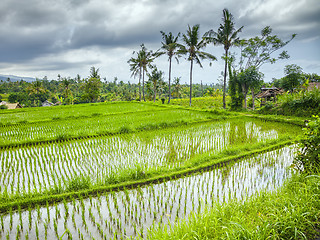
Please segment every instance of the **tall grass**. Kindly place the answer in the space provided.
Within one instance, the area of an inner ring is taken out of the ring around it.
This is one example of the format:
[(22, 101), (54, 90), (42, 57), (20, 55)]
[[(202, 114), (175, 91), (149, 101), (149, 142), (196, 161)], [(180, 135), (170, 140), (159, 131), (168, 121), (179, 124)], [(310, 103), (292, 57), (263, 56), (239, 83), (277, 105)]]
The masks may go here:
[(314, 239), (317, 235), (319, 238), (320, 220), (320, 174), (309, 176), (295, 175), (281, 188), (275, 192), (267, 192), (263, 191), (255, 196), (250, 197), (244, 201), (232, 200), (226, 204), (217, 202), (212, 205), (207, 207), (207, 211), (201, 214), (194, 214), (188, 219), (170, 226), (164, 226), (156, 227), (148, 233), (147, 239), (252, 239)]

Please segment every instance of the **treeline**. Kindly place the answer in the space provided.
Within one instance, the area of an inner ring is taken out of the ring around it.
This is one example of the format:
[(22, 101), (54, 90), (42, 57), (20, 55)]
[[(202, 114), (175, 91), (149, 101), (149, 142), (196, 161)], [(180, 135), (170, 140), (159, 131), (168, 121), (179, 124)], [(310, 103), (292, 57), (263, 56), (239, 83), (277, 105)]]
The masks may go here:
[[(5, 100), (4, 95), (8, 96), (6, 100), (11, 103), (18, 102), (26, 107), (41, 106), (44, 101), (48, 100), (49, 102), (61, 104), (73, 104), (94, 102), (115, 101), (130, 101), (139, 100), (139, 84), (120, 81), (115, 77), (112, 81), (107, 81), (106, 78), (100, 79), (99, 70), (92, 66), (89, 77), (82, 79), (79, 75), (75, 78), (57, 76), (59, 77), (55, 80), (49, 80), (45, 77), (32, 82), (27, 82), (23, 80), (14, 82), (9, 79), (5, 81), (0, 80), (0, 101)], [(163, 99), (167, 99), (169, 88), (167, 84), (162, 77), (158, 81), (156, 87), (154, 87), (154, 80), (151, 73), (147, 79), (145, 86), (146, 100), (153, 100), (156, 95), (156, 100)], [(193, 97), (213, 96), (221, 94), (221, 85), (217, 84), (193, 84)], [(181, 83), (181, 78), (175, 78), (172, 87), (172, 98), (186, 98), (188, 95), (189, 85), (185, 83)]]

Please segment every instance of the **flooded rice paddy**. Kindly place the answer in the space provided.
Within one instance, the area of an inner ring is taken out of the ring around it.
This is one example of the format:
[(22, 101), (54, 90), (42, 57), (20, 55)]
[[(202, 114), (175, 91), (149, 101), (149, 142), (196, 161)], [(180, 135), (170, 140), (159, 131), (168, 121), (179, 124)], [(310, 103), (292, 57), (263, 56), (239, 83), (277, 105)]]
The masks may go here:
[(194, 157), (203, 154), (210, 156), (217, 154), (229, 148), (243, 144), (254, 144), (277, 139), (290, 130), (280, 124), (235, 119), (225, 121), (202, 124), (156, 131), (143, 132), (132, 134), (126, 134), (75, 141), (70, 141), (17, 148), (8, 148), (0, 151), (0, 166), (2, 170), (0, 177), (0, 194), (8, 196), (16, 194), (28, 194), (34, 192), (41, 193), (53, 188), (65, 188), (71, 180), (78, 176), (89, 176), (93, 184), (103, 184), (104, 180), (115, 174), (120, 174), (129, 170), (141, 169), (146, 172), (163, 168), (171, 169), (182, 166)]
[(281, 149), (257, 155), (246, 159), (240, 160), (224, 167), (182, 178), (129, 190), (101, 194), (94, 197), (73, 199), (69, 202), (65, 201), (53, 205), (37, 206), (32, 209), (13, 211), (0, 217), (0, 239), (59, 239), (62, 235), (62, 239), (109, 239), (113, 237), (120, 239), (128, 237), (145, 236), (149, 227), (159, 224), (166, 224), (185, 219), (193, 213), (201, 213), (206, 207), (210, 208), (215, 202), (224, 202), (236, 198), (240, 200), (245, 198), (262, 190), (272, 191), (278, 188), (291, 174), (290, 166), (294, 156), (295, 149), (291, 147), (285, 147)]

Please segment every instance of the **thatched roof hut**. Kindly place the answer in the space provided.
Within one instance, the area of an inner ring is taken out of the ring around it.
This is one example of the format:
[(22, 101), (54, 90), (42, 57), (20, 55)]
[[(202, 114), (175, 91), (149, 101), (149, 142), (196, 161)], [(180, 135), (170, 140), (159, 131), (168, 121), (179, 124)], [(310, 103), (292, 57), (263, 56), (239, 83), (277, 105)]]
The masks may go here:
[(22, 108), (22, 107), (19, 103), (19, 102), (15, 103), (7, 103), (6, 105), (8, 110), (9, 109), (15, 109)]
[(276, 102), (276, 96), (280, 94), (284, 93), (284, 90), (279, 88), (274, 87), (268, 88), (263, 87), (262, 89), (261, 87), (261, 92), (255, 96), (257, 97), (255, 98), (261, 98), (261, 106), (263, 106), (266, 102), (267, 101), (271, 101)]

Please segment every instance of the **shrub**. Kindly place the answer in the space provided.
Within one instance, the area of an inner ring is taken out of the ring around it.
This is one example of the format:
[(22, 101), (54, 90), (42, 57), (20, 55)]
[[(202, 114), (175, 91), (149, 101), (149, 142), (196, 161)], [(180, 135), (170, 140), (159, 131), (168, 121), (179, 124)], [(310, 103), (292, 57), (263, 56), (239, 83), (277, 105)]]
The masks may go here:
[(320, 166), (320, 120), (319, 116), (314, 116), (314, 120), (306, 123), (306, 128), (303, 129), (304, 133), (304, 137), (299, 141), (299, 145), (300, 149), (294, 162), (296, 167), (301, 171), (303, 170), (307, 172), (313, 172), (317, 170)]

